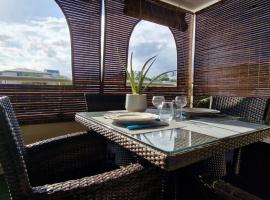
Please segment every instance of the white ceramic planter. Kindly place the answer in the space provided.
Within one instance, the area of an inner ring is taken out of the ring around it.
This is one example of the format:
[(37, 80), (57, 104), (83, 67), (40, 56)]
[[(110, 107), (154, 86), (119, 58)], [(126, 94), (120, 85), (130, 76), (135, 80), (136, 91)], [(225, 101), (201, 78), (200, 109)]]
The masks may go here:
[(127, 111), (132, 112), (144, 112), (146, 110), (147, 106), (147, 101), (146, 94), (139, 95), (137, 94), (126, 94), (126, 102), (125, 107)]

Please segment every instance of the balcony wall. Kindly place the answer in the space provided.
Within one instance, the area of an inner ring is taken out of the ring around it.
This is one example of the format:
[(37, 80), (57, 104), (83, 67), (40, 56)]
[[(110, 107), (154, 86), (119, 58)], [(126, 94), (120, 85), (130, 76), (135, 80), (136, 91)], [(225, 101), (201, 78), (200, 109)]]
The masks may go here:
[[(29, 125), (25, 125), (21, 127), (24, 140), (25, 144), (30, 144), (38, 141), (47, 139), (63, 135), (70, 133), (85, 131), (85, 127), (84, 127), (79, 124), (75, 122), (64, 122), (60, 123), (51, 123), (43, 124)], [(3, 174), (3, 171), (0, 163), (0, 175)]]
[(51, 123), (43, 124), (29, 125), (25, 125), (21, 127), (25, 144), (28, 144), (36, 142), (40, 140), (42, 140), (67, 134), (76, 132), (85, 131), (85, 128), (79, 124), (75, 122), (62, 122), (60, 123)]

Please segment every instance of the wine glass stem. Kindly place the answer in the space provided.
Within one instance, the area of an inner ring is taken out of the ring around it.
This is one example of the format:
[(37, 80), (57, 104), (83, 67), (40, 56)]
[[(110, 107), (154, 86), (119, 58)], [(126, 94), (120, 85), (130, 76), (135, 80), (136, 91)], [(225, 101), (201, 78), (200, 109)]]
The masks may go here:
[(158, 105), (158, 109), (157, 107), (158, 111), (158, 119), (160, 119), (161, 109)]

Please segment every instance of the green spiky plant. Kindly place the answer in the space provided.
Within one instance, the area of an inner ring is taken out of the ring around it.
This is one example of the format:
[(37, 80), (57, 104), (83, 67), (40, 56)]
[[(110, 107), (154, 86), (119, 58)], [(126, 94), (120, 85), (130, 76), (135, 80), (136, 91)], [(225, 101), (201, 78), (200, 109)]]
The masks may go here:
[(144, 64), (141, 69), (138, 73), (138, 79), (136, 82), (135, 76), (135, 72), (132, 67), (133, 53), (131, 53), (130, 62), (130, 73), (128, 70), (128, 65), (126, 65), (121, 62), (125, 69), (128, 77), (130, 81), (130, 84), (132, 91), (133, 94), (139, 94), (137, 95), (143, 94), (148, 87), (152, 85), (151, 84), (163, 75), (169, 73), (177, 71), (175, 70), (167, 71), (162, 73), (151, 79), (151, 80), (148, 84), (144, 84), (144, 82), (150, 69), (155, 62), (157, 58), (157, 56), (154, 56), (148, 59)]

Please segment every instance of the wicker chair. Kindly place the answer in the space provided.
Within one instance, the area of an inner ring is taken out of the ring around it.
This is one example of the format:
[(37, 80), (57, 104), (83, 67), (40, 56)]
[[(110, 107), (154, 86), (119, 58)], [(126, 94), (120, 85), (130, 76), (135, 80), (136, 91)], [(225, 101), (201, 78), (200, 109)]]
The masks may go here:
[[(237, 186), (232, 185), (228, 182), (234, 183), (236, 181), (230, 181), (233, 180), (238, 179), (240, 170), (240, 163), (245, 162), (241, 157), (241, 149), (237, 149), (233, 152), (233, 156), (229, 165), (229, 174), (227, 174), (226, 164), (226, 158), (225, 154), (215, 156), (206, 162), (208, 165), (210, 173), (203, 177), (204, 181), (207, 180), (205, 184), (211, 192), (206, 194), (209, 195), (209, 199), (260, 199), (260, 198), (250, 194)], [(243, 118), (247, 119), (252, 122), (260, 122), (266, 119), (267, 114), (269, 111), (269, 105), (270, 99), (261, 97), (262, 98), (250, 97), (236, 97), (214, 96), (212, 99), (212, 108), (220, 110), (223, 113), (235, 116), (239, 116)], [(250, 153), (250, 146), (246, 146), (248, 147), (244, 147), (245, 157), (246, 159), (247, 157), (246, 153)], [(224, 181), (220, 179), (224, 177)], [(255, 144), (256, 147), (259, 143)], [(250, 145), (253, 147), (254, 145)]]
[(125, 110), (125, 95), (121, 95), (103, 94), (97, 94), (85, 93), (85, 97), (87, 109), (87, 111), (99, 111), (118, 110)]
[[(115, 94), (99, 94), (85, 93), (86, 109), (89, 112), (105, 111), (116, 110), (125, 110), (125, 95)], [(122, 148), (118, 145), (113, 142), (107, 141), (107, 145), (106, 146), (108, 150), (107, 152), (109, 153), (108, 157), (113, 158), (115, 163), (119, 164), (120, 165), (134, 161), (134, 159), (130, 156), (130, 151)]]
[(155, 195), (160, 196), (155, 190), (160, 191), (160, 186), (158, 178), (159, 171), (154, 169), (146, 169), (138, 163), (134, 164), (130, 163), (125, 166), (120, 167), (113, 163), (106, 161), (106, 155), (104, 151), (106, 143), (103, 138), (96, 134), (77, 133), (59, 137), (24, 146), (20, 129), (8, 97), (0, 97), (0, 160), (12, 199), (73, 199), (157, 199)]
[(212, 98), (212, 108), (220, 110), (221, 112), (229, 115), (238, 116), (248, 119), (250, 121), (259, 122), (265, 119), (268, 110), (269, 102), (269, 98), (265, 97), (235, 97), (219, 96), (215, 96), (213, 97)]
[[(220, 110), (222, 113), (234, 116), (238, 116), (246, 119), (252, 122), (260, 122), (266, 119), (269, 104), (269, 100), (268, 98), (258, 97), (237, 97), (219, 96), (216, 96), (212, 97), (212, 108), (215, 109)], [(232, 159), (230, 168), (229, 172), (231, 175), (238, 174), (239, 174), (240, 167), (241, 149), (235, 149), (233, 155), (233, 159)], [(223, 159), (224, 163), (223, 164), (223, 168), (226, 167), (225, 163), (225, 159)]]

